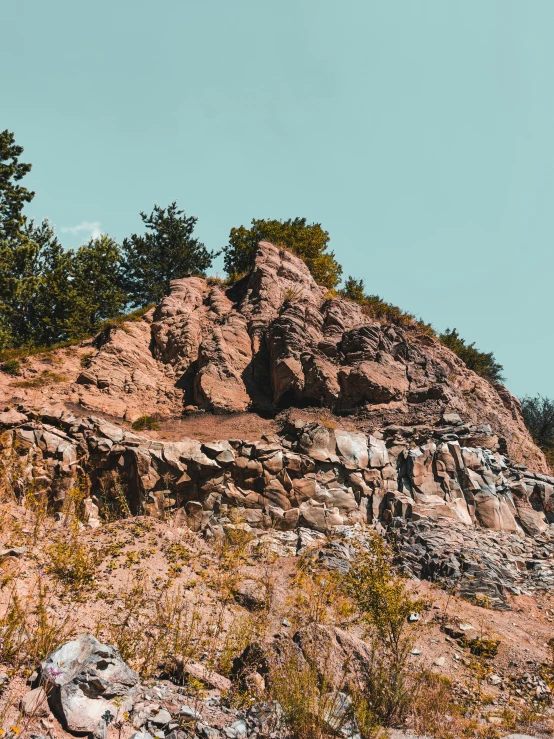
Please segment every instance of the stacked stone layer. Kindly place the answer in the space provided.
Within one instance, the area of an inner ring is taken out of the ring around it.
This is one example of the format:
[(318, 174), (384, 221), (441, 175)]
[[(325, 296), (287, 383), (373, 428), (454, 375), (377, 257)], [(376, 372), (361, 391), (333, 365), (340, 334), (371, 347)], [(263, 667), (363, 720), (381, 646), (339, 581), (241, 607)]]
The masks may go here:
[[(295, 553), (320, 535), (353, 531), (359, 523), (386, 527), (398, 533), (404, 558), (416, 575), (436, 579), (467, 577), (468, 582), (495, 599), (497, 593), (516, 592), (521, 571), (550, 577), (541, 564), (526, 564), (544, 542), (542, 559), (550, 559), (550, 524), (554, 519), (554, 478), (513, 463), (497, 451), (497, 439), (488, 426), (474, 427), (451, 417), (456, 425), (428, 428), (391, 427), (373, 435), (297, 420), (286, 424), (281, 434), (255, 441), (230, 440), (209, 442), (187, 439), (177, 442), (162, 442), (135, 434), (97, 417), (80, 418), (61, 411), (46, 410), (33, 414), (11, 411), (0, 415), (3, 450), (13, 449), (21, 469), (22, 480), (29, 478), (49, 496), (51, 508), (61, 510), (65, 495), (80, 473), (89, 480), (90, 495), (84, 503), (92, 526), (110, 504), (114, 479), (119, 480), (132, 514), (153, 516), (215, 536), (230, 523), (230, 509), (238, 510), (243, 527), (262, 537), (271, 534), (281, 545), (281, 553)], [(487, 582), (483, 591), (477, 572), (488, 555), (490, 561), (484, 568)], [(472, 573), (469, 553), (485, 546)], [(490, 589), (491, 572), (496, 572), (496, 584)], [(492, 541), (488, 532), (501, 532)]]

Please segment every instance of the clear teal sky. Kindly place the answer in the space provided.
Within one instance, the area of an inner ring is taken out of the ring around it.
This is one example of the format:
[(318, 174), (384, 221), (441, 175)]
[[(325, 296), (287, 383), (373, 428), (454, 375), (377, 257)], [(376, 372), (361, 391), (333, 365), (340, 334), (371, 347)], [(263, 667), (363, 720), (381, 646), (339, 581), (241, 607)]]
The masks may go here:
[(464, 337), (493, 352), (505, 367), (509, 387), (517, 394), (554, 394), (553, 296), (554, 231), (554, 2), (548, 0), (129, 0), (22, 0), (2, 4), (0, 55), (0, 127), (12, 129), (34, 166), (29, 183), (38, 191), (29, 213), (38, 218), (49, 216), (70, 248), (98, 229), (119, 238), (140, 227), (139, 211), (176, 199), (188, 213), (199, 216), (198, 233), (211, 249), (224, 246), (230, 227), (258, 218), (304, 217), (323, 223), (346, 273), (364, 278), (368, 289), (432, 322), (438, 330), (456, 326)]

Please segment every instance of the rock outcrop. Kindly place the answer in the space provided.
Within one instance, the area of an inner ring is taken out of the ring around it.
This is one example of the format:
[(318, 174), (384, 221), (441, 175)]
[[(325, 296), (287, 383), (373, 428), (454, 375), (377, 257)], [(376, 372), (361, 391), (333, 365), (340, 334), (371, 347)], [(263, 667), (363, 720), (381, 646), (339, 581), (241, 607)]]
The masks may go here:
[[(554, 478), (516, 464), (498, 451), (498, 440), (488, 425), (475, 426), (459, 423), (429, 428), (389, 427), (372, 435), (299, 420), (286, 423), (281, 434), (255, 441), (229, 440), (208, 442), (185, 438), (178, 442), (162, 442), (131, 433), (98, 417), (81, 418), (50, 409), (27, 415), (20, 410), (6, 421), (1, 443), (20, 467), (22, 495), (26, 478), (45, 491), (52, 510), (60, 509), (79, 472), (89, 480), (90, 493), (84, 507), (91, 526), (99, 525), (101, 515), (113, 507), (117, 490), (124, 490), (130, 512), (166, 520), (215, 537), (232, 524), (228, 516), (232, 508), (239, 510), (243, 528), (262, 538), (270, 533), (282, 553), (297, 554), (315, 537), (366, 524), (396, 529), (405, 543), (406, 559), (419, 576), (434, 579), (457, 578), (468, 572), (471, 550), (477, 554), (487, 540), (480, 532), (501, 532), (504, 536), (493, 541), (504, 562), (493, 556), (485, 569), (489, 584), (491, 572), (503, 571), (495, 580), (494, 591), (501, 598), (516, 587), (521, 569), (537, 570), (524, 563), (531, 558), (535, 540), (550, 542), (550, 525), (554, 520)], [(442, 546), (440, 535), (455, 542), (452, 547)]]
[[(287, 407), (324, 406), (337, 414), (354, 416), (359, 427), (369, 430), (387, 425), (435, 425), (443, 414), (455, 413), (476, 426), (488, 424), (499, 437), (504, 453), (542, 472), (548, 471), (542, 454), (533, 443), (522, 420), (518, 401), (502, 385), (493, 385), (466, 368), (463, 362), (435, 339), (422, 333), (416, 326), (405, 328), (378, 321), (363, 313), (358, 304), (324, 294), (301, 259), (266, 242), (260, 242), (251, 273), (230, 288), (216, 281), (192, 277), (172, 281), (170, 294), (141, 320), (107, 328), (95, 341), (96, 353), (90, 352), (85, 365), (70, 381), (67, 397), (85, 409), (128, 419), (146, 413), (164, 417), (180, 415), (186, 407), (218, 413), (241, 412), (250, 409), (270, 414)], [(56, 389), (43, 388), (41, 398), (50, 404), (56, 401)], [(9, 387), (2, 396), (9, 399)]]

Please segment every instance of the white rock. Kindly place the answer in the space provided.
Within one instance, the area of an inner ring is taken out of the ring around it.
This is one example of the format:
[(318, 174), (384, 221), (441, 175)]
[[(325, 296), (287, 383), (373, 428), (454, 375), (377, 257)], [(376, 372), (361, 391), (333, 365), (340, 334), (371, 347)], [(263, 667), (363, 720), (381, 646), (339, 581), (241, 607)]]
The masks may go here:
[(117, 708), (112, 699), (128, 697), (134, 691), (138, 681), (138, 675), (125, 664), (114, 647), (103, 645), (90, 634), (85, 634), (72, 641), (65, 643), (43, 661), (41, 665), (41, 674), (47, 686), (49, 706), (65, 728), (72, 732), (91, 733), (96, 737), (105, 736), (108, 724), (117, 718), (116, 714), (127, 710), (129, 701), (122, 700)]

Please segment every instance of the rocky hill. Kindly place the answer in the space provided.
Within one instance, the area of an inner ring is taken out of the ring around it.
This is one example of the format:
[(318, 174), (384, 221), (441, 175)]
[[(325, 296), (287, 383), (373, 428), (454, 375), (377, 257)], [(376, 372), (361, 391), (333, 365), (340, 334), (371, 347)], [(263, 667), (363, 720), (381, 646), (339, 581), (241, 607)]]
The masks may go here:
[[(170, 295), (139, 319), (107, 327), (97, 338), (81, 345), (26, 358), (18, 376), (0, 373), (0, 668), (5, 662), (12, 678), (11, 698), (0, 701), (12, 721), (31, 660), (44, 659), (70, 632), (94, 632), (105, 645), (86, 635), (62, 648), (76, 657), (69, 671), (58, 651), (28, 680), (48, 707), (41, 720), (52, 737), (79, 729), (98, 737), (129, 737), (134, 729), (161, 737), (280, 737), (294, 736), (277, 728), (280, 708), (269, 701), (272, 658), (300, 649), (302, 665), (311, 664), (309, 644), (331, 643), (338, 667), (327, 689), (351, 701), (337, 676), (345, 668), (350, 692), (373, 662), (362, 631), (344, 631), (338, 592), (324, 590), (353, 567), (360, 547), (376, 532), (394, 545), (394, 561), (437, 604), (435, 613), (429, 604), (417, 647), (407, 654), (415, 671), (422, 650), (433, 660), (428, 667), (440, 672), (444, 666), (456, 696), (485, 712), (479, 718), (504, 726), (512, 705), (549, 712), (551, 669), (546, 647), (554, 592), (554, 486), (543, 453), (534, 444), (523, 423), (519, 403), (506, 388), (475, 375), (451, 352), (416, 326), (401, 327), (368, 317), (356, 303), (324, 294), (299, 258), (262, 241), (251, 272), (229, 287), (216, 280), (189, 277), (172, 282)], [(191, 642), (179, 631), (179, 650), (189, 650), (179, 688), (166, 665), (176, 631), (183, 628), (184, 602), (197, 620), (186, 621), (189, 630), (205, 624)], [(441, 720), (422, 722), (436, 737), (494, 736), (462, 722), (446, 734)], [(319, 736), (361, 737), (352, 714), (335, 730), (328, 715)], [(108, 643), (113, 639), (142, 677), (159, 679), (155, 686), (140, 681)], [(49, 631), (50, 642), (35, 650), (27, 648), (32, 634)], [(310, 601), (325, 594), (327, 617), (313, 616)], [(146, 416), (160, 427), (139, 431), (130, 424)], [(248, 683), (238, 667), (252, 651), (259, 656), (248, 665)], [(194, 694), (195, 706), (177, 707), (179, 696)], [(100, 673), (106, 659), (115, 673), (104, 682)], [(245, 612), (264, 612), (264, 627)], [(482, 696), (483, 679), (492, 693), (488, 704)], [(410, 625), (420, 620), (419, 612), (409, 615)], [(53, 594), (46, 607), (44, 586)], [(434, 583), (450, 594), (433, 592)]]
[(80, 349), (81, 367), (73, 351), (58, 353), (56, 371), (59, 383), (40, 382), (47, 366), (30, 360), (21, 378), (1, 377), (0, 402), (29, 401), (35, 406), (79, 408), (131, 421), (144, 413), (161, 418), (179, 417), (184, 412), (203, 410), (214, 413), (242, 413), (250, 410), (268, 417), (285, 408), (325, 407), (340, 417), (348, 417), (360, 430), (371, 431), (390, 426), (436, 426), (453, 414), (476, 427), (490, 425), (495, 440), (486, 445), (539, 472), (548, 472), (543, 454), (533, 443), (521, 417), (519, 403), (502, 384), (491, 384), (471, 371), (452, 352), (414, 326), (407, 329), (371, 319), (353, 302), (329, 296), (316, 284), (301, 258), (261, 241), (251, 273), (229, 288), (217, 281), (192, 277), (173, 281), (170, 294), (140, 320), (107, 328), (91, 345)]

